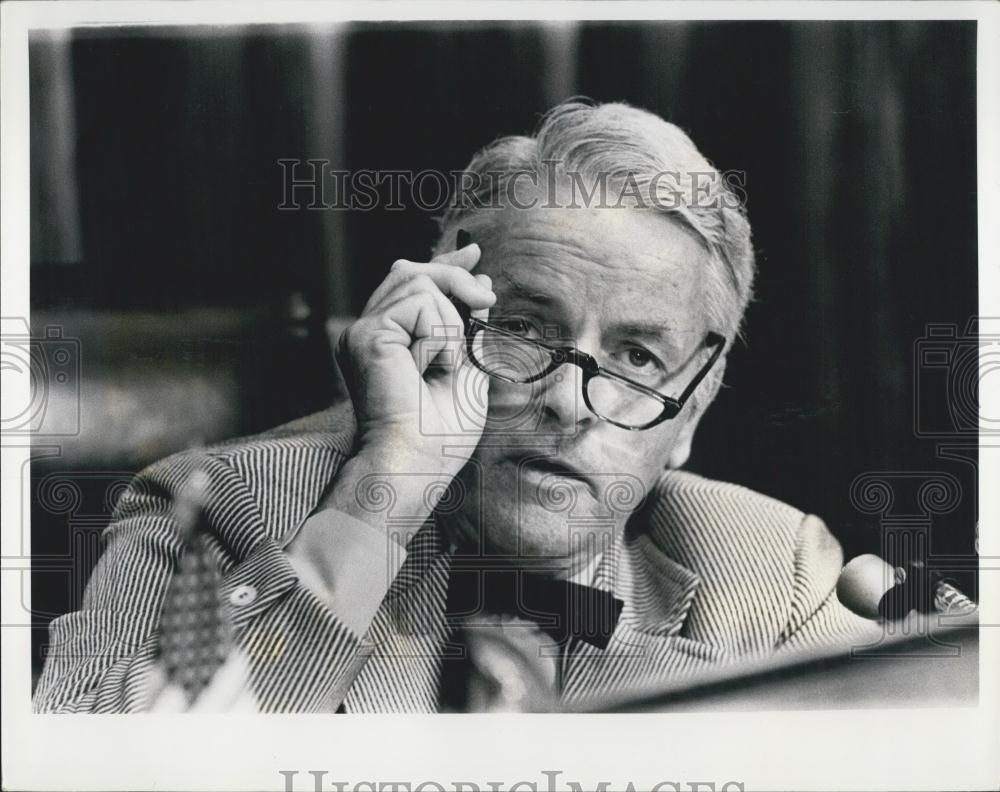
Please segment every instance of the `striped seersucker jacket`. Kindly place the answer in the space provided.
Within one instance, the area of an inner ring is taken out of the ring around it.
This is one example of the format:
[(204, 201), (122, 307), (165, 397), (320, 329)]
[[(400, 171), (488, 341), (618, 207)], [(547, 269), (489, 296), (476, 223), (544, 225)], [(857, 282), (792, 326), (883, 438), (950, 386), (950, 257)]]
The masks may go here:
[[(206, 471), (210, 480), (206, 509), (211, 532), (209, 540), (221, 566), (224, 598), (239, 586), (253, 586), (257, 597), (231, 611), (236, 641), (249, 659), (251, 685), (263, 711), (421, 712), (437, 709), (441, 648), (449, 638), (444, 615), (450, 556), (432, 519), (412, 539), (407, 557), (365, 637), (355, 635), (298, 580), (280, 542), (307, 518), (351, 451), (354, 429), (352, 410), (343, 405), (254, 437), (229, 442), (201, 452), (177, 454), (144, 470), (120, 500), (106, 535), (107, 546), (87, 586), (82, 609), (56, 619), (51, 625), (48, 657), (34, 696), (36, 712), (132, 712), (146, 706), (146, 683), (156, 655), (159, 610), (181, 548), (172, 511), (172, 498), (196, 468)], [(664, 473), (650, 501), (645, 528), (603, 556), (593, 584), (612, 591), (626, 604), (609, 645), (603, 651), (582, 642), (563, 658), (561, 698), (568, 705), (595, 695), (621, 695), (633, 688), (680, 679), (720, 664), (871, 636), (872, 623), (855, 616), (838, 602), (833, 589), (843, 561), (840, 547), (820, 519), (741, 487), (675, 471)]]

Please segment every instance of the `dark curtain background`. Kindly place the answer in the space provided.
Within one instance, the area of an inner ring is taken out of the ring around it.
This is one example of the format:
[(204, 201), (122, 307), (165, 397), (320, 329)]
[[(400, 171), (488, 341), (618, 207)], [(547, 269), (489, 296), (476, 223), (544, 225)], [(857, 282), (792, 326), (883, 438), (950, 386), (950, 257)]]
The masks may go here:
[(336, 386), (322, 321), (356, 313), (394, 259), (427, 257), (436, 227), (425, 211), (282, 211), (282, 158), (322, 158), (343, 169), (461, 169), (476, 149), (501, 134), (529, 131), (546, 108), (573, 94), (634, 103), (682, 126), (718, 168), (744, 170), (759, 266), (757, 297), (748, 314), (745, 344), (731, 352), (726, 388), (703, 422), (690, 468), (706, 475), (747, 485), (824, 517), (852, 555), (880, 547), (880, 516), (860, 512), (849, 496), (852, 481), (867, 471), (945, 472), (961, 483), (961, 504), (934, 524), (933, 552), (960, 557), (972, 553), (976, 515), (974, 448), (942, 456), (938, 442), (915, 429), (914, 398), (946, 423), (947, 380), (913, 362), (928, 323), (953, 323), (960, 335), (977, 308), (975, 22), (735, 23), (434, 24), (96, 30), (35, 34), (31, 46), (32, 329), (54, 325), (79, 342), (80, 429), (33, 465), (32, 535), (36, 665), (50, 618), (75, 606), (120, 482), (149, 462), (188, 445), (259, 430), (330, 402)]

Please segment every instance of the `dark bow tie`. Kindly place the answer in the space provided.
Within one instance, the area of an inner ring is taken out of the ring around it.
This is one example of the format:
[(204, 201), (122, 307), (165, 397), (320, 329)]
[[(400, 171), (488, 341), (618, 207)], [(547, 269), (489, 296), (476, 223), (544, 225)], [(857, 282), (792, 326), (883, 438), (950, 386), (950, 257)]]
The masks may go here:
[(446, 609), (449, 621), (454, 624), (467, 620), (474, 622), (477, 616), (488, 614), (506, 614), (532, 621), (549, 634), (557, 644), (562, 645), (572, 637), (582, 640), (600, 649), (605, 649), (615, 628), (623, 606), (623, 602), (609, 593), (591, 587), (543, 576), (500, 563), (489, 561), (489, 568), (483, 568), (485, 559), (456, 556), (450, 572)]

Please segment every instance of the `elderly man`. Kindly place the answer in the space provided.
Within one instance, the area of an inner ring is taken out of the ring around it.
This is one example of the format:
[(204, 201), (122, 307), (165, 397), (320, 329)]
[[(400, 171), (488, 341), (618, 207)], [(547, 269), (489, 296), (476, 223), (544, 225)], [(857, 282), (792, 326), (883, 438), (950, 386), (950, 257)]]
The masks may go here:
[(720, 387), (726, 356), (750, 297), (754, 271), (749, 225), (734, 194), (681, 130), (646, 112), (620, 104), (590, 105), (573, 102), (549, 112), (534, 137), (502, 138), (479, 153), (467, 167), (473, 184), (444, 216), (435, 258), (428, 263), (398, 261), (338, 345), (351, 402), (261, 435), (166, 460), (148, 469), (119, 503), (104, 555), (90, 582), (84, 608), (53, 622), (51, 652), (34, 701), (44, 711), (131, 711), (148, 706), (151, 681), (164, 673), (164, 601), (183, 564), (185, 544), (176, 506), (195, 472), (204, 484), (201, 546), (218, 567), (234, 656), (242, 657), (242, 685), (264, 711), (431, 711), (468, 704), (497, 650), (522, 659), (521, 688), (549, 707), (673, 680), (719, 664), (862, 636), (871, 625), (842, 608), (833, 592), (842, 561), (840, 547), (819, 519), (741, 487), (682, 472), (699, 421)]

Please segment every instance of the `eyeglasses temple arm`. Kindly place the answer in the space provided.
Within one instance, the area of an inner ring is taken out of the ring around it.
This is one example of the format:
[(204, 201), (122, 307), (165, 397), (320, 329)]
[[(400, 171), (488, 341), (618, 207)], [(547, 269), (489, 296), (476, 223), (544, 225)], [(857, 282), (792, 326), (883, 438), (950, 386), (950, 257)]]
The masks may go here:
[(719, 334), (713, 333), (709, 333), (706, 339), (706, 343), (717, 346), (711, 356), (696, 376), (682, 393), (676, 400), (679, 407), (683, 407), (721, 355), (725, 347), (725, 338)]

